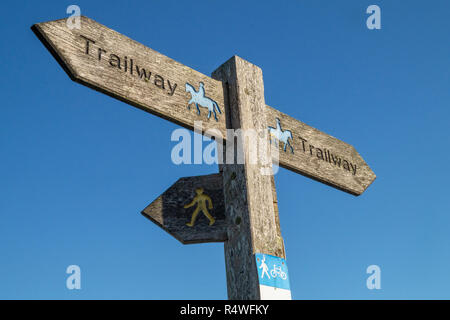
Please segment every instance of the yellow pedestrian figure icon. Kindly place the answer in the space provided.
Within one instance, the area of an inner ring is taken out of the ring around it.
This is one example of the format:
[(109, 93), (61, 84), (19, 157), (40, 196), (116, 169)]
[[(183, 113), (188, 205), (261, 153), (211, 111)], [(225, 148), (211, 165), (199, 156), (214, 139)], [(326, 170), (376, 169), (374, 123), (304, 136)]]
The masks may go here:
[(195, 190), (197, 194), (194, 198), (191, 203), (185, 205), (184, 208), (189, 208), (197, 204), (197, 206), (192, 215), (191, 221), (190, 223), (186, 223), (187, 226), (192, 227), (193, 227), (198, 214), (200, 210), (204, 213), (204, 215), (208, 218), (210, 222), (209, 224), (210, 226), (214, 224), (215, 220), (208, 211), (206, 205), (207, 201), (208, 203), (208, 208), (211, 209), (213, 208), (212, 200), (211, 199), (208, 195), (204, 194), (203, 195), (204, 189), (202, 188), (198, 188)]

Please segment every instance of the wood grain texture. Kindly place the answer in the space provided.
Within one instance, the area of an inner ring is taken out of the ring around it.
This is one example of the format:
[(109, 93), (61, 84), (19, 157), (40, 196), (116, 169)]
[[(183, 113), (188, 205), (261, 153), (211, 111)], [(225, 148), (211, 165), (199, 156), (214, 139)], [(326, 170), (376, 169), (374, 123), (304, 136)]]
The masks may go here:
[[(276, 217), (273, 195), (273, 176), (261, 174), (262, 164), (252, 164), (248, 161), (243, 164), (230, 164), (222, 165), (226, 214), (228, 222), (228, 240), (225, 244), (225, 256), (227, 275), (228, 299), (260, 299), (259, 278), (254, 253), (263, 253), (284, 257), (284, 244), (279, 232), (278, 217)], [(228, 61), (213, 73), (213, 77), (224, 82), (226, 93), (226, 104), (229, 108), (227, 123), (234, 129), (252, 129), (258, 131), (264, 131), (267, 127), (265, 116), (264, 89), (261, 69), (242, 59), (235, 56)], [(242, 145), (244, 157), (248, 160), (250, 148), (248, 140)], [(268, 144), (266, 152), (270, 152)]]
[[(226, 113), (224, 91), (222, 82), (202, 74), (163, 55), (119, 33), (83, 16), (81, 20), (81, 29), (70, 30), (66, 25), (67, 18), (33, 25), (32, 29), (39, 38), (73, 80), (87, 86), (189, 129), (193, 130), (195, 121), (202, 121), (202, 131), (213, 130), (220, 132), (224, 142), (226, 138)], [(289, 116), (269, 106), (265, 106), (257, 113), (266, 118), (269, 126), (274, 126), (278, 117), (284, 130), (290, 130), (293, 134), (292, 142), (294, 153), (283, 151), (280, 143), (279, 160), (280, 166), (301, 174), (354, 195), (361, 195), (377, 177), (357, 152), (354, 147)], [(205, 84), (205, 94), (218, 103), (223, 114), (218, 114), (218, 121), (207, 117), (207, 109), (200, 108), (201, 114), (197, 116), (196, 107), (186, 108), (191, 95), (185, 90), (185, 83), (191, 83), (197, 90), (200, 82)]]
[[(222, 242), (227, 240), (227, 225), (225, 220), (225, 216), (222, 175), (220, 173), (208, 175), (181, 178), (160, 196), (144, 209), (141, 213), (184, 244), (202, 243), (209, 242)], [(186, 226), (186, 223), (190, 222), (195, 206), (190, 208), (185, 209), (184, 206), (192, 201), (196, 194), (195, 188), (203, 188), (205, 194), (212, 198), (213, 205), (213, 209), (207, 211), (216, 219), (214, 224), (210, 226), (207, 218), (200, 212), (193, 227)]]
[[(57, 20), (33, 25), (32, 29), (39, 38), (73, 80), (146, 111), (178, 124), (189, 129), (193, 130), (195, 121), (203, 121), (203, 131), (210, 129), (218, 129), (225, 138), (225, 115), (222, 83), (175, 61), (115, 31), (100, 24), (89, 18), (81, 16), (81, 29), (69, 29), (66, 25), (66, 19)], [(187, 104), (191, 97), (185, 88), (186, 82), (194, 86), (198, 91), (200, 82), (204, 83), (206, 96), (216, 101), (221, 109), (222, 114), (218, 114), (218, 121), (207, 117), (207, 108), (200, 108), (201, 114), (197, 115), (195, 105), (188, 110)]]
[(269, 126), (276, 127), (276, 118), (280, 119), (282, 130), (291, 130), (293, 137), (291, 143), (294, 149), (293, 154), (288, 147), (285, 152), (283, 149), (284, 144), (280, 142), (279, 151), (279, 162), (280, 166), (311, 178), (336, 188), (354, 195), (361, 195), (376, 178), (374, 173), (355, 149), (354, 147), (336, 138), (318, 130), (273, 108), (266, 106), (266, 116)]

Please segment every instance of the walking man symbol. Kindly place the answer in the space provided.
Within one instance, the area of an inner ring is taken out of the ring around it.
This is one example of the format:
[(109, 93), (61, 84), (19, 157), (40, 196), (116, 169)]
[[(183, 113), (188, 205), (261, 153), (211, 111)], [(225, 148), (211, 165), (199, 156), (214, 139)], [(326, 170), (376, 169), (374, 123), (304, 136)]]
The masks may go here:
[(268, 274), (268, 269), (269, 269), (266, 263), (265, 262), (265, 258), (267, 257), (263, 256), (263, 258), (261, 262), (261, 266), (260, 264), (259, 269), (262, 269), (261, 278), (264, 278), (264, 275), (265, 273), (270, 280), (269, 272)]
[(198, 188), (195, 190), (197, 194), (194, 198), (191, 203), (185, 205), (184, 208), (188, 208), (193, 206), (197, 203), (197, 206), (192, 215), (191, 222), (185, 224), (188, 225), (186, 226), (193, 227), (195, 223), (195, 221), (200, 210), (202, 211), (204, 215), (208, 218), (210, 222), (209, 224), (210, 226), (214, 224), (215, 220), (208, 211), (206, 205), (207, 202), (208, 204), (208, 208), (212, 210), (213, 206), (211, 198), (207, 195), (203, 193), (205, 189), (201, 188)]

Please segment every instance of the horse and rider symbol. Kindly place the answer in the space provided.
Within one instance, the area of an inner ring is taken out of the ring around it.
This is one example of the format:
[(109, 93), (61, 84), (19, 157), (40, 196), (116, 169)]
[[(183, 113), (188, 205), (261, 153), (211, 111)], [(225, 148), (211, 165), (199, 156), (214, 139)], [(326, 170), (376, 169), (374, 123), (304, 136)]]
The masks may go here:
[(217, 122), (218, 120), (216, 110), (220, 114), (222, 113), (218, 105), (215, 101), (210, 98), (205, 96), (204, 82), (200, 82), (199, 86), (199, 90), (197, 92), (191, 84), (186, 83), (185, 88), (187, 93), (188, 91), (191, 95), (191, 98), (188, 103), (188, 107), (189, 111), (192, 103), (194, 103), (197, 109), (197, 114), (200, 115), (200, 111), (199, 106), (204, 108), (208, 108), (208, 119), (210, 119), (212, 113), (214, 113), (214, 117)]
[[(185, 84), (186, 92), (190, 92), (191, 98), (188, 102), (187, 107), (190, 111), (191, 104), (195, 104), (197, 110), (197, 114), (200, 115), (200, 107), (208, 109), (208, 114), (207, 118), (210, 119), (212, 114), (214, 114), (214, 119), (218, 122), (217, 111), (220, 115), (222, 113), (219, 106), (217, 102), (206, 96), (205, 97), (205, 92), (204, 83), (200, 81), (198, 91), (195, 90), (194, 86), (188, 83)], [(284, 145), (283, 149), (285, 153), (288, 145), (293, 155), (294, 151), (289, 139), (293, 140), (292, 132), (289, 130), (282, 130), (280, 118), (276, 118), (277, 128), (269, 126), (268, 129), (270, 137), (270, 143), (272, 143), (272, 139), (275, 139), (276, 146), (281, 141)]]
[(275, 139), (284, 143), (284, 147), (283, 149), (285, 153), (286, 151), (287, 146), (289, 146), (292, 154), (294, 153), (293, 147), (292, 146), (289, 141), (289, 139), (293, 140), (292, 133), (290, 130), (282, 130), (281, 126), (281, 122), (279, 118), (276, 118), (277, 125), (276, 128), (270, 126), (268, 127), (270, 138), (270, 143), (272, 143), (272, 138), (276, 138)]

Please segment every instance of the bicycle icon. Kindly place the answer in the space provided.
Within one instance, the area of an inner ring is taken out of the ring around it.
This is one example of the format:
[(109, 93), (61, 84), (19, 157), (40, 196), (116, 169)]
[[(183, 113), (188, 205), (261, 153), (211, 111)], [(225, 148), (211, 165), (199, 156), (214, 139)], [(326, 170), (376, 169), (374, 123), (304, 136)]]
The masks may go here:
[(274, 265), (272, 271), (271, 269), (270, 273), (273, 278), (277, 278), (275, 277), (280, 276), (281, 279), (285, 280), (287, 279), (287, 275), (286, 273), (282, 271), (281, 266), (277, 267), (278, 266)]

